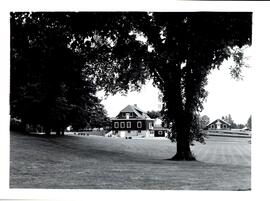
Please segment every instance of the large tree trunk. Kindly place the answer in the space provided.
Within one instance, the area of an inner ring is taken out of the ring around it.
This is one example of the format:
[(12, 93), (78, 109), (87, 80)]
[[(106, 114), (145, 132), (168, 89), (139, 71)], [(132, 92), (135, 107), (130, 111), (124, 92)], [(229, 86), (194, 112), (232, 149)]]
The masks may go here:
[(166, 102), (167, 111), (167, 115), (169, 118), (172, 123), (173, 121), (173, 126), (172, 130), (176, 136), (176, 153), (172, 158), (172, 160), (195, 160), (195, 158), (192, 153), (190, 149), (190, 131), (192, 120), (192, 115), (191, 113), (187, 113), (183, 108), (183, 102), (181, 93), (180, 86), (175, 86), (175, 88), (172, 88), (173, 84), (170, 84), (168, 88), (164, 91), (164, 98)]
[[(176, 153), (172, 158), (172, 160), (186, 160), (188, 161), (195, 160), (195, 158), (192, 153), (190, 148), (190, 144), (189, 131), (190, 130), (189, 126), (190, 124), (185, 121), (181, 122), (177, 122), (177, 119), (176, 122)], [(185, 122), (185, 124), (183, 124), (183, 122)]]

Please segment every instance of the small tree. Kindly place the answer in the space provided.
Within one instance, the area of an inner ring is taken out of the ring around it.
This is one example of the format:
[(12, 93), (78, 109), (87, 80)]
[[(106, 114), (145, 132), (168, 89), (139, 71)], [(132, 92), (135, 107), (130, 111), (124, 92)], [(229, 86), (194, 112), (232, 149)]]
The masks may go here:
[(159, 111), (155, 111), (154, 110), (150, 111), (147, 111), (147, 115), (151, 118), (153, 119), (160, 118), (161, 118), (161, 113)]
[(234, 129), (238, 128), (237, 125), (233, 120), (230, 114), (228, 116), (222, 117), (223, 120), (227, 122), (232, 126), (230, 127)]
[(201, 116), (203, 117), (199, 117), (199, 127), (200, 129), (204, 129), (210, 122), (210, 118), (206, 115)]
[(252, 116), (250, 114), (250, 118), (249, 116), (246, 126), (251, 130), (252, 130)]

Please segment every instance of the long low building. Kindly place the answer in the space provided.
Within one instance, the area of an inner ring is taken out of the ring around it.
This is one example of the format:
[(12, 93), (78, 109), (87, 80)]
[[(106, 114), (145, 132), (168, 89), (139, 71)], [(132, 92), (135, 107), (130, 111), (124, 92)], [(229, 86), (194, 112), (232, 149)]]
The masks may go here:
[(216, 120), (208, 124), (205, 129), (210, 130), (230, 130), (231, 128), (231, 124), (230, 124), (227, 122), (221, 119), (216, 119)]

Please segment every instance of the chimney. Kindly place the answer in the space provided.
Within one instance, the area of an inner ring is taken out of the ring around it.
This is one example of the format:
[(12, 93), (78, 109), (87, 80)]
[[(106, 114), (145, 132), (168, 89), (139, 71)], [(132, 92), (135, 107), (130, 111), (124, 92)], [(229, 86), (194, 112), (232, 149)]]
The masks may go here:
[(134, 104), (135, 107), (137, 107), (137, 104)]

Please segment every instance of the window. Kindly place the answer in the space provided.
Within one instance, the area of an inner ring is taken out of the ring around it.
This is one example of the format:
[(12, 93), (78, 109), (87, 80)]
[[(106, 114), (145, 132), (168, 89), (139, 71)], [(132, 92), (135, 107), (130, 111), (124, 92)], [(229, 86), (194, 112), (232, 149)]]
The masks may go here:
[(125, 128), (125, 122), (120, 122), (120, 128)]
[(137, 123), (137, 128), (142, 128), (142, 123), (143, 122), (139, 121)]
[(129, 119), (129, 113), (126, 113), (126, 119)]
[(114, 128), (119, 128), (119, 122), (114, 122)]
[(130, 117), (133, 117), (133, 113), (130, 113)]
[(214, 123), (213, 125), (212, 123), (211, 128), (214, 129), (215, 127)]
[(131, 128), (131, 122), (127, 122), (127, 126), (125, 127), (130, 128)]
[(122, 113), (122, 117), (126, 117), (126, 113)]
[(225, 124), (224, 123), (223, 128), (227, 128), (227, 125)]

